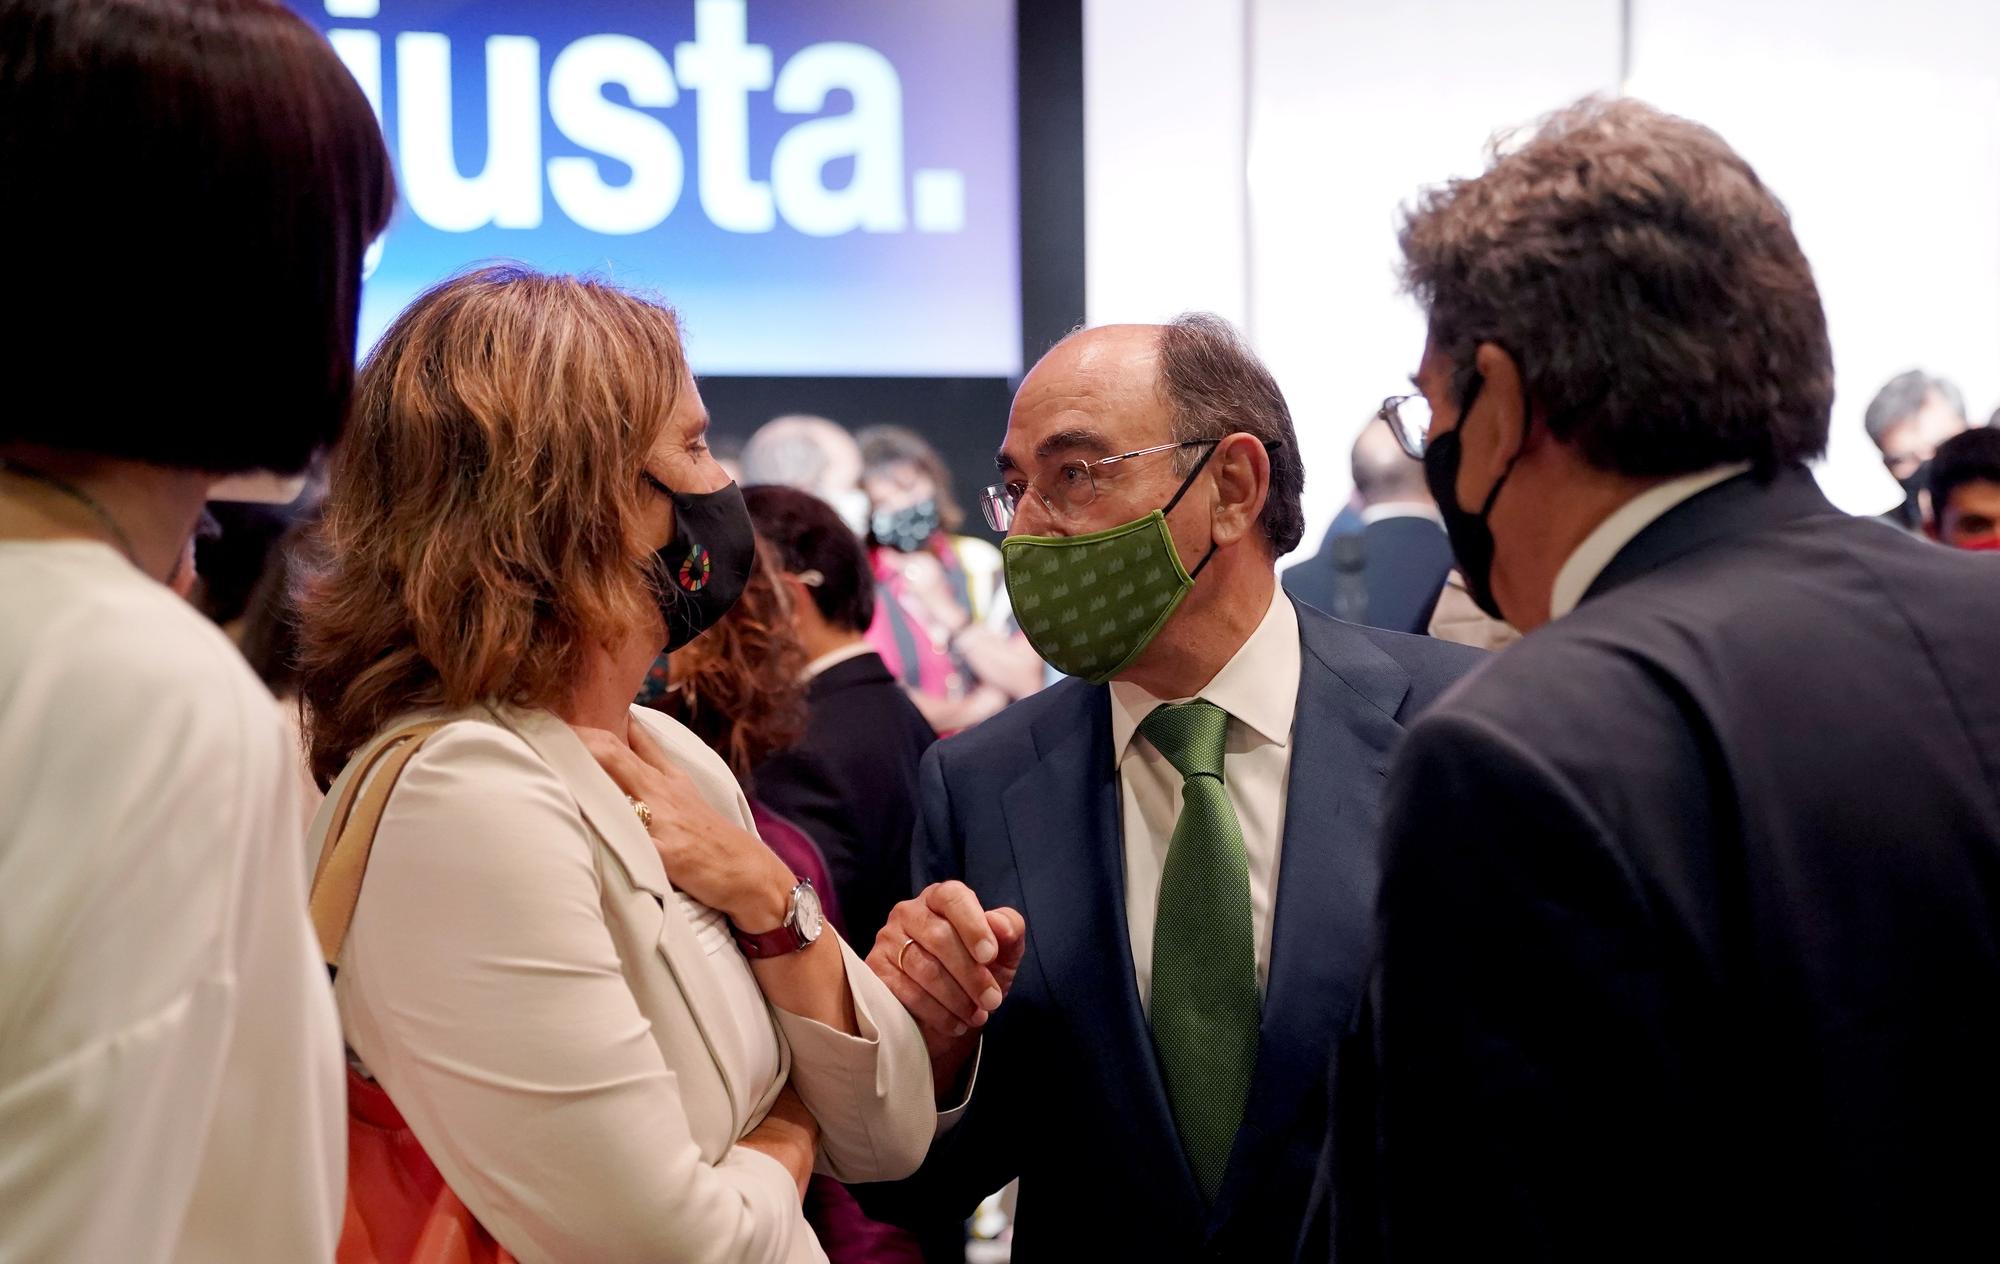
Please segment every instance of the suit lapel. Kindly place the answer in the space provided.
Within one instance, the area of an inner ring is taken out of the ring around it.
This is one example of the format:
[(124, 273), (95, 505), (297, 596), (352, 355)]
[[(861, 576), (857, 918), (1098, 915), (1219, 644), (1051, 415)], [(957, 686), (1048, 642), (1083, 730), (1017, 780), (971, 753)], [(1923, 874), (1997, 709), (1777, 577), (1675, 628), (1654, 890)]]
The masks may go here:
[(748, 1087), (730, 1079), (735, 1059), (723, 1056), (717, 1037), (727, 1030), (728, 1003), (718, 972), (709, 966), (706, 952), (696, 939), (651, 840), (626, 797), (567, 724), (548, 712), (510, 707), (492, 707), (492, 718), (521, 737), (563, 780), (591, 828), (616, 857), (634, 886), (653, 895), (661, 905), (662, 925), (656, 944), (681, 990), (729, 1094), (732, 1115), (740, 1129), (747, 1121), (746, 1108), (752, 1103)]
[(1211, 1231), (1224, 1223), (1273, 1163), (1272, 1147), (1279, 1146), (1298, 1115), (1324, 1089), (1331, 1051), (1356, 1012), (1372, 950), (1371, 916), (1380, 876), (1376, 832), (1379, 802), (1392, 751), (1403, 729), (1395, 717), (1409, 687), (1407, 672), (1360, 634), (1308, 610), (1301, 610), (1302, 667), (1293, 734), (1270, 963), (1257, 1058), (1242, 1128), (1210, 1218)]
[(1150, 1183), (1174, 1193), (1168, 1204), (1198, 1209), (1201, 1197), (1181, 1147), (1137, 992), (1125, 904), (1119, 782), (1113, 758), (1107, 693), (1103, 688), (1077, 689), (1083, 712), (1065, 711), (1044, 721), (1033, 733), (1036, 759), (1003, 794), (1003, 809), (1038, 966), (1050, 994), (1075, 1033), (1095, 1042), (1081, 1071), (1092, 1080), (1088, 1092), (1105, 1102), (1105, 1114), (1130, 1129), (1130, 1141), (1110, 1161), (1151, 1165)]

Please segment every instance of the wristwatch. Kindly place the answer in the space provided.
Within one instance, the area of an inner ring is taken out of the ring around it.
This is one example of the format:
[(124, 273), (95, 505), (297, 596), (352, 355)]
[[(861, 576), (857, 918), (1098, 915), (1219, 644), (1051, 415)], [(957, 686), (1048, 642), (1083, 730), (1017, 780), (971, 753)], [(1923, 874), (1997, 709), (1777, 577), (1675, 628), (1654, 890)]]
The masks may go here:
[(778, 928), (761, 934), (747, 933), (731, 923), (732, 932), (741, 951), (751, 959), (773, 958), (805, 949), (817, 941), (825, 927), (820, 900), (810, 880), (801, 879), (791, 891), (786, 917)]

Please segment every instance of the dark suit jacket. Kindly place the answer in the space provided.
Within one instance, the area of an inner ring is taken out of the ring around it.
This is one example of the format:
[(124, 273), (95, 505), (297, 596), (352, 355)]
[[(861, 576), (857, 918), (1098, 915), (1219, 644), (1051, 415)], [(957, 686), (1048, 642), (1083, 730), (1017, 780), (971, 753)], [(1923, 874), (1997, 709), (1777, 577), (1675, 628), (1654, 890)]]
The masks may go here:
[(858, 1187), (865, 1207), (891, 1216), (929, 1207), (960, 1214), (1016, 1176), (1022, 1179), (1013, 1257), (1024, 1264), (1053, 1260), (1283, 1260), (1295, 1243), (1326, 1119), (1324, 1068), (1333, 1038), (1351, 1023), (1368, 958), (1367, 916), (1376, 882), (1376, 806), (1390, 754), (1409, 719), (1484, 655), (1463, 647), (1343, 625), (1301, 607), (1302, 665), (1267, 993), (1249, 1105), (1217, 1203), (1206, 1208), (1181, 1149), (1137, 992), (1125, 915), (1119, 779), (1113, 758), (1108, 690), (1071, 679), (1016, 704), (991, 721), (936, 746), (925, 761), (916, 859), (924, 881), (960, 877), (990, 906), (1012, 905), (1026, 916), (1029, 948), (1011, 994), (988, 1026), (970, 1107), (913, 1179), (894, 1186)]
[[(1319, 554), (1283, 572), (1284, 587), (1290, 594), (1322, 611), (1388, 630), (1423, 634), (1454, 562), (1445, 529), (1428, 517), (1412, 515), (1381, 518), (1363, 527), (1359, 534), (1330, 539)], [(1354, 571), (1349, 586), (1358, 602), (1343, 599), (1342, 566)], [(1351, 611), (1341, 608), (1351, 603), (1361, 608)]]
[(2000, 1147), (2000, 567), (1834, 511), (1802, 469), (1765, 484), (1739, 477), (1682, 504), (1620, 551), (1574, 613), (1532, 634), (1447, 698), (1409, 735), (1388, 792), (1377, 967), (1360, 1036), (1342, 1049), (1331, 1160), (1336, 1258), (1604, 1260), (1992, 1258)]
[(754, 771), (756, 796), (776, 812), (803, 827), (825, 856), (845, 919), (847, 937), (856, 952), (865, 956), (894, 904), (911, 896), (909, 849), (916, 814), (918, 761), (937, 738), (877, 654), (869, 653), (835, 665), (810, 682), (810, 722), (802, 741), (768, 759)]

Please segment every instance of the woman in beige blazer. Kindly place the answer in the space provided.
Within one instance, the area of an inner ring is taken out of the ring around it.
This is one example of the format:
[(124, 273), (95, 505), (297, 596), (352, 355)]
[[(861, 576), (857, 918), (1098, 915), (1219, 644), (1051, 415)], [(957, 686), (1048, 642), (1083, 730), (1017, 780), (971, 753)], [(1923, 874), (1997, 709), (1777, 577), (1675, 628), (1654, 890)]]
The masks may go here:
[(835, 934), (817, 935), (811, 896), (756, 837), (747, 806), (721, 761), (675, 722), (629, 705), (657, 652), (699, 634), (739, 593), (750, 562), (747, 514), (705, 445), (706, 419), (669, 311), (603, 284), (491, 268), (450, 281), (418, 299), (392, 326), (363, 369), (351, 433), (332, 471), (319, 564), (302, 597), (302, 638), (313, 763), (321, 779), (351, 778), (377, 741), (416, 720), (444, 720), (403, 771), (382, 819), (337, 973), (336, 996), (349, 1047), (389, 1094), (451, 1186), (500, 1242), (524, 1261), (811, 1261), (823, 1258), (800, 1212), (800, 1191), (813, 1169), (850, 1182), (900, 1178), (920, 1163), (936, 1123), (928, 1061), (916, 1024)]

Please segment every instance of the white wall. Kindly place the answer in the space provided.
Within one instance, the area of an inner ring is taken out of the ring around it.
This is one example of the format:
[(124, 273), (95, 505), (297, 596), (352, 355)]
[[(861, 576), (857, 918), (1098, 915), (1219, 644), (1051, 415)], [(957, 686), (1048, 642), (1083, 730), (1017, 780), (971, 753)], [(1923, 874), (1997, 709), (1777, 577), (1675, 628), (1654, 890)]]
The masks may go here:
[(1920, 366), (1958, 382), (1975, 421), (1983, 421), (2000, 401), (2000, 3), (1987, 0), (1635, 0), (1631, 93), (1711, 125), (1738, 149), (1789, 208), (1823, 296), (1835, 358), (1837, 391), (1829, 458), (1817, 473), (1830, 498), (1852, 512), (1877, 512), (1902, 500), (1862, 427), (1862, 412), (1877, 389), (1897, 372)]
[(1485, 142), (1497, 128), (1526, 121), (1586, 92), (1614, 89), (1617, 76), (1619, 0), (1400, 0), (1392, 6), (1363, 0), (1257, 0), (1252, 22), (1250, 191), (1252, 244), (1250, 333), (1291, 403), (1307, 472), (1307, 539), (1296, 558), (1308, 556), (1351, 489), (1348, 453), (1357, 432), (1386, 396), (1406, 392), (1423, 347), (1425, 325), (1415, 304), (1397, 292), (1397, 209), (1423, 186), (1481, 170)]
[[(1347, 447), (1381, 397), (1400, 390), (1421, 349), (1422, 319), (1394, 285), (1396, 210), (1423, 185), (1481, 169), (1486, 137), (1589, 92), (1619, 88), (1621, 0), (1085, 0), (1088, 291), (1090, 320), (1154, 319), (1202, 307), (1242, 321), (1292, 401), (1308, 471), (1308, 548), (1348, 494)], [(1836, 502), (1857, 513), (1884, 509), (1899, 497), (1861, 431), (1861, 409), (1888, 376), (1919, 364), (1960, 382), (1976, 421), (2000, 402), (2000, 0), (1633, 0), (1631, 92), (1711, 124), (1744, 153), (1788, 205), (1826, 301), (1839, 378), (1830, 459), (1818, 473)]]
[(1084, 0), (1084, 51), (1087, 316), (1090, 324), (1163, 321), (1186, 310), (1210, 310), (1241, 323), (1245, 314), (1245, 261), (1248, 247), (1244, 182), (1245, 0)]

